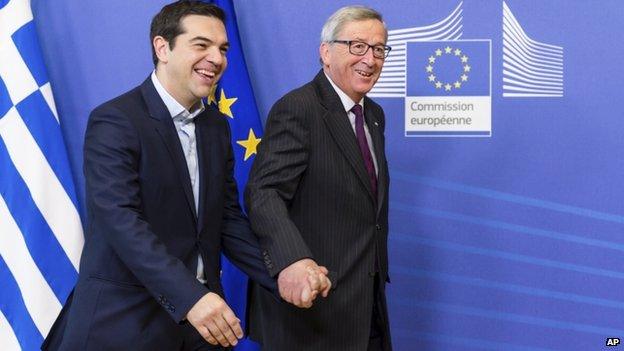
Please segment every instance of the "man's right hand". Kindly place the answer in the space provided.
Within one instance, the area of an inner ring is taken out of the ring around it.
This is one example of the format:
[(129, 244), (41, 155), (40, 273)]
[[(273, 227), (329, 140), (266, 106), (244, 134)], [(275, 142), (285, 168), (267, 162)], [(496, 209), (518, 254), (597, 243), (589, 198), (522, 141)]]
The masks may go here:
[(282, 298), (286, 301), (293, 304), (298, 307), (307, 308), (311, 307), (313, 301), (321, 291), (322, 296), (326, 297), (331, 287), (331, 281), (327, 278), (328, 270), (324, 267), (318, 266), (312, 259), (302, 259), (292, 264), (281, 271), (278, 276), (278, 287)]
[(243, 332), (240, 325), (240, 321), (222, 298), (217, 294), (210, 292), (203, 296), (191, 309), (186, 315), (187, 319), (205, 340), (214, 345), (219, 344), (224, 347), (235, 346), (239, 339), (243, 338)]

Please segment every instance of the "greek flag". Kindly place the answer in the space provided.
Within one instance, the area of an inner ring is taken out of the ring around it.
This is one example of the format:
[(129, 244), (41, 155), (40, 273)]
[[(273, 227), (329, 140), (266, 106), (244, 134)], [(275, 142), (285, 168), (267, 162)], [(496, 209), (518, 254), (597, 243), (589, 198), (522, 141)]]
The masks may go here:
[(38, 350), (75, 283), (78, 275), (78, 265), (84, 239), (78, 209), (78, 204), (50, 84), (45, 70), (29, 0), (0, 0), (0, 345), (2, 350)]

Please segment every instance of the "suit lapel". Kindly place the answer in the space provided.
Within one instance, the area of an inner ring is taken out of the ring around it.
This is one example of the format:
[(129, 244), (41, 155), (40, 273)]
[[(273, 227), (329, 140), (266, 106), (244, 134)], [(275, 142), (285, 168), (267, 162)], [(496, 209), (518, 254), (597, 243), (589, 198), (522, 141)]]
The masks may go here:
[(357, 143), (357, 140), (341, 101), (339, 97), (322, 71), (313, 79), (317, 85), (322, 104), (326, 107), (327, 110), (323, 117), (333, 138), (343, 153), (354, 170), (358, 178), (366, 189), (370, 199), (374, 201), (372, 190), (369, 177), (365, 167), (363, 159)]
[(365, 110), (364, 114), (371, 138), (378, 170), (377, 179), (378, 184), (377, 189), (378, 193), (377, 204), (378, 205), (377, 212), (378, 214), (381, 209), (387, 186), (388, 176), (386, 170), (387, 169), (384, 148), (383, 136), (380, 125), (379, 116), (376, 116), (371, 106), (372, 101), (366, 97), (367, 102), (365, 102)]
[(190, 210), (196, 219), (197, 217), (188, 169), (180, 141), (174, 125), (173, 120), (166, 107), (152, 83), (151, 78), (148, 78), (141, 86), (141, 91), (145, 100), (149, 113), (150, 117), (158, 121), (156, 124), (156, 130), (163, 140), (177, 172)]

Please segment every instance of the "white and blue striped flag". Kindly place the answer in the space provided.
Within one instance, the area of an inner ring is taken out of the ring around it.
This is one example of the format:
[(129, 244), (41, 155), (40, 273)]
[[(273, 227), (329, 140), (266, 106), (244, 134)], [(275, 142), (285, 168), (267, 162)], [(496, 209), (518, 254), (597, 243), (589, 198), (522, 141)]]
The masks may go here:
[(0, 340), (1, 350), (38, 350), (76, 281), (79, 261), (84, 239), (78, 210), (78, 204), (52, 93), (41, 53), (29, 0), (0, 0)]

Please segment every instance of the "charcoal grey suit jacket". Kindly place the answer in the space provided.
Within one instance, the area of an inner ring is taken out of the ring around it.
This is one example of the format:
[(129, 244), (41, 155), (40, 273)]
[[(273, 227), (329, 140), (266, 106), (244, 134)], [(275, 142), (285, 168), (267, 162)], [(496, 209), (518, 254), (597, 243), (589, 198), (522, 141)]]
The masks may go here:
[[(308, 256), (329, 269), (333, 287), (328, 298), (318, 298), (311, 309), (301, 309), (276, 300), (260, 289), (252, 289), (250, 304), (250, 316), (251, 337), (263, 343), (263, 349), (272, 351), (291, 350), (358, 350), (367, 350), (374, 299), (379, 307), (385, 338), (384, 350), (391, 350), (385, 295), (385, 284), (388, 280), (387, 246), (388, 224), (388, 173), (384, 147), (385, 116), (381, 107), (367, 97), (364, 102), (366, 123), (369, 129), (378, 166), (378, 194), (374, 196), (356, 138), (340, 99), (322, 70), (311, 82), (287, 94), (274, 105), (267, 120), (266, 129), (246, 188), (245, 201), (252, 227), (260, 241), (266, 267), (274, 276), (293, 262)], [(374, 296), (374, 279), (378, 279), (380, 293)]]

